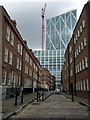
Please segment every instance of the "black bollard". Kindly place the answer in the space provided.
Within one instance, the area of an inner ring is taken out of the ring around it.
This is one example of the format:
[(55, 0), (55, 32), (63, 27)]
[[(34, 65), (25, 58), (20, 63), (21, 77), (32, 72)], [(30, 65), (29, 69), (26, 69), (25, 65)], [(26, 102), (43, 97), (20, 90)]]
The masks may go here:
[(74, 101), (73, 96), (73, 84), (71, 82), (71, 90), (72, 102)]
[(17, 106), (17, 89), (16, 87), (16, 91), (15, 100), (15, 106)]
[(23, 91), (22, 89), (21, 98), (21, 103), (23, 103)]

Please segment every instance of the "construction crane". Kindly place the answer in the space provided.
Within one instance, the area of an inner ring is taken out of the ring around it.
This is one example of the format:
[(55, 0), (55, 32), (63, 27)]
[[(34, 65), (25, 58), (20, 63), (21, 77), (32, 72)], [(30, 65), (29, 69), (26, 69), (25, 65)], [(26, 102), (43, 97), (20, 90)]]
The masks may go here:
[(42, 8), (42, 13), (41, 18), (42, 16), (42, 50), (44, 50), (44, 36), (45, 30), (44, 32), (45, 28), (44, 23), (45, 12), (47, 3), (46, 2), (44, 8)]

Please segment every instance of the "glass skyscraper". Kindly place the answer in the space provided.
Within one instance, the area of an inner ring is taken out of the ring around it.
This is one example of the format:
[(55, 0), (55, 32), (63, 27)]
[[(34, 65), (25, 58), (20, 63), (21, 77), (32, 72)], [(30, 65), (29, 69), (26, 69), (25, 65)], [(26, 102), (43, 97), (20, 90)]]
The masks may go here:
[(66, 13), (60, 15), (46, 20), (46, 50), (54, 50), (61, 49), (65, 49), (70, 39), (76, 24), (76, 10), (71, 10), (73, 11), (70, 11)]
[(46, 43), (45, 50), (34, 50), (34, 54), (38, 59), (40, 62), (42, 66), (43, 67), (49, 70), (51, 74), (55, 76), (56, 78), (56, 88), (60, 88), (61, 72), (62, 67), (64, 62), (64, 53), (68, 43), (69, 42), (71, 37), (76, 24), (77, 18), (76, 20), (77, 12), (76, 10), (72, 10), (72, 11), (67, 12), (58, 16), (56, 16), (52, 18), (46, 20)]

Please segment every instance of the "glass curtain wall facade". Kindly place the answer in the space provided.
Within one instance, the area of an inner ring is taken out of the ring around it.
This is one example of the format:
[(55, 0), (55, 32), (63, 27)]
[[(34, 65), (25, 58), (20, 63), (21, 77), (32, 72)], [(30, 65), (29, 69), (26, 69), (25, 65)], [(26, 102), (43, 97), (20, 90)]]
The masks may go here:
[(65, 49), (70, 39), (76, 24), (76, 10), (71, 10), (73, 11), (68, 12), (52, 18), (46, 20), (46, 50), (54, 50), (61, 49)]
[(60, 81), (61, 77), (60, 72), (64, 62), (64, 49), (62, 50), (43, 50), (45, 51), (39, 50), (38, 51), (36, 50), (34, 51), (34, 55), (37, 57), (40, 62), (42, 67), (48, 69), (52, 75), (54, 75), (56, 78), (56, 86), (60, 86)]
[(75, 10), (71, 10), (73, 11), (70, 11), (66, 13), (60, 15), (46, 20), (46, 45), (45, 50), (34, 50), (34, 54), (38, 59), (40, 62), (41, 66), (49, 70), (51, 74), (55, 76), (56, 78), (56, 88), (60, 88), (61, 75), (61, 71), (64, 61), (64, 53), (68, 43), (69, 42), (71, 37), (76, 24), (77, 19), (76, 21), (77, 11)]

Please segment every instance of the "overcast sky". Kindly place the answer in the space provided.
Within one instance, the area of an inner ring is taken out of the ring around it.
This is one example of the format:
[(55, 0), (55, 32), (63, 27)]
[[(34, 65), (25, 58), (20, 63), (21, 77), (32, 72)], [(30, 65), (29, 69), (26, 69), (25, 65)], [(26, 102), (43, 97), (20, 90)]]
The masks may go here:
[(87, 3), (88, 0), (45, 0), (47, 1), (42, 0), (33, 0), (33, 3), (32, 0), (0, 0), (0, 5), (3, 5), (7, 11), (11, 18), (11, 19), (15, 19), (17, 22), (17, 27), (22, 36), (24, 40), (27, 40), (29, 48), (34, 49), (40, 49), (41, 47), (41, 9), (45, 6), (43, 5), (47, 2), (47, 4), (45, 18), (46, 19), (53, 17), (57, 15), (59, 15), (65, 12), (73, 9), (77, 9), (78, 18), (80, 14), (85, 3)]

